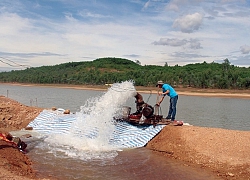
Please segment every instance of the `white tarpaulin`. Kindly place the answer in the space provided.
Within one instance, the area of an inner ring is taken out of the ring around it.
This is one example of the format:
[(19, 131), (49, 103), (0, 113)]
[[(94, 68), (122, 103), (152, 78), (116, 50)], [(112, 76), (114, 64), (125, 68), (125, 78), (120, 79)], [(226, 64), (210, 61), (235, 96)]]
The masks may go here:
[[(110, 144), (122, 148), (133, 148), (142, 147), (146, 145), (150, 140), (160, 132), (165, 125), (156, 125), (154, 128), (153, 125), (147, 126), (138, 126), (132, 125), (126, 122), (117, 122), (115, 125), (115, 129), (110, 140)], [(58, 111), (45, 110), (39, 114), (33, 121), (29, 123), (28, 127), (33, 127), (33, 131), (46, 135), (47, 134), (68, 134), (72, 123), (76, 120), (76, 114), (63, 114), (62, 112)], [(98, 132), (93, 131), (92, 133), (85, 134), (78, 134), (83, 138), (94, 138)], [(85, 132), (80, 132), (83, 133)]]

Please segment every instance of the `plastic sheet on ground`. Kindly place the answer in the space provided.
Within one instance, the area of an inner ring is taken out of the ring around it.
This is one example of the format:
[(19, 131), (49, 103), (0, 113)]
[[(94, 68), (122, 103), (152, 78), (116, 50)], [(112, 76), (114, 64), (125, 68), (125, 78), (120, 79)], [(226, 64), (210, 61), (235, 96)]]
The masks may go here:
[[(117, 147), (124, 148), (134, 148), (141, 147), (145, 146), (148, 142), (160, 132), (165, 125), (156, 125), (155, 127), (151, 125), (149, 126), (135, 126), (130, 124), (126, 122), (117, 122), (115, 127), (115, 131), (113, 132), (113, 136), (110, 140), (110, 144), (111, 144)], [(73, 123), (76, 119), (76, 114), (64, 114), (58, 111), (45, 110), (39, 114), (33, 121), (29, 123), (28, 127), (33, 127), (33, 131), (35, 131), (41, 134), (45, 134), (56, 133), (65, 134), (69, 133), (72, 121)], [(85, 136), (86, 138), (89, 134)]]

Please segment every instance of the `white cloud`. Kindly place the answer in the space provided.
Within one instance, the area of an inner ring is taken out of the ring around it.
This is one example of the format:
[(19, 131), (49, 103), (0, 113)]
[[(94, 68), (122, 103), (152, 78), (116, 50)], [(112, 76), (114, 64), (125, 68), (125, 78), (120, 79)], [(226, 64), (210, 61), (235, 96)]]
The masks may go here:
[(200, 40), (195, 39), (191, 39), (190, 42), (190, 46), (188, 46), (192, 49), (202, 49), (201, 44), (199, 41)]
[(247, 1), (245, 0), (220, 0), (221, 3), (225, 3), (238, 2), (242, 2), (243, 3)]
[(241, 45), (240, 49), (243, 55), (244, 54), (249, 54), (250, 52), (250, 46), (246, 45), (242, 46)]
[(160, 38), (160, 40), (159, 41), (155, 41), (151, 44), (157, 45), (170, 46), (176, 47), (180, 47), (194, 49), (201, 49), (202, 47), (201, 48), (201, 43), (196, 39), (192, 39), (188, 40), (184, 39), (181, 40), (176, 38)]
[[(249, 56), (242, 56), (242, 53), (249, 54), (249, 45), (244, 45), (250, 42), (249, 36), (250, 22), (250, 4), (240, 1), (228, 2), (201, 0), (151, 0), (145, 1), (137, 0), (123, 1), (119, 2), (106, 0), (95, 2), (84, 0), (64, 1), (44, 1), (38, 0), (34, 1), (12, 0), (14, 1), (0, 0), (0, 56), (7, 58), (33, 66), (50, 65), (74, 61), (93, 60), (100, 57), (116, 57), (135, 58), (143, 64), (152, 64), (163, 65), (167, 61), (169, 65), (174, 65), (178, 60), (178, 64), (182, 64), (205, 61), (210, 62), (220, 59), (231, 58), (237, 64), (247, 64)], [(8, 66), (0, 63), (0, 67)], [(167, 11), (165, 7), (169, 8)]]
[(169, 4), (167, 7), (167, 11), (168, 10), (178, 11), (179, 9), (177, 5), (173, 4)]
[(4, 14), (0, 14), (0, 33), (5, 35), (9, 35), (10, 36), (18, 34), (21, 31), (28, 31), (30, 29), (30, 25), (31, 25), (28, 19), (22, 18), (16, 14), (14, 13), (2, 13)]
[(181, 40), (174, 38), (176, 39), (171, 38), (173, 39), (167, 38), (162, 38), (158, 41), (153, 42), (154, 45), (162, 45), (177, 46), (182, 46), (186, 44), (188, 42), (185, 40)]
[(189, 4), (189, 0), (170, 0), (168, 4), (167, 5), (168, 9), (170, 7), (176, 7), (179, 11), (179, 6), (183, 6), (187, 4), (188, 2)]
[(144, 10), (148, 8), (150, 3), (150, 0), (149, 0), (144, 4), (143, 8)]
[(203, 17), (200, 13), (193, 13), (195, 14), (190, 14), (182, 17), (175, 20), (173, 24), (173, 27), (181, 30), (182, 32), (187, 33), (191, 33), (199, 29), (202, 23)]

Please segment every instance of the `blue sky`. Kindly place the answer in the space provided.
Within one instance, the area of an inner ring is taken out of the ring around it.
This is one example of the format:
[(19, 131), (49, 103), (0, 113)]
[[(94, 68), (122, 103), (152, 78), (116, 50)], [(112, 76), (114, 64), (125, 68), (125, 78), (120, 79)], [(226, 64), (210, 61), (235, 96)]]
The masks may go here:
[(28, 66), (34, 67), (80, 61), (91, 61), (103, 57), (113, 57), (126, 58), (134, 61), (139, 60), (142, 65), (165, 65), (166, 61), (170, 65), (182, 65), (200, 62), (215, 62), (222, 63), (224, 59), (228, 58), (232, 65), (250, 67), (250, 0), (244, 0), (10, 0), (0, 0), (0, 70), (23, 69)]

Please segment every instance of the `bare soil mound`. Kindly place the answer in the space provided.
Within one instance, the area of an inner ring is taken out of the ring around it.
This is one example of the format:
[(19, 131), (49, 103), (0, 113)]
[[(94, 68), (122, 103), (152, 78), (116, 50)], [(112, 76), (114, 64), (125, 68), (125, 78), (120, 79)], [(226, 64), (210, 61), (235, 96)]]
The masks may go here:
[[(35, 173), (32, 169), (32, 163), (30, 159), (23, 153), (18, 150), (14, 145), (6, 141), (0, 140), (0, 179), (26, 179), (35, 178)], [(43, 109), (35, 107), (29, 107), (21, 104), (11, 99), (7, 98), (3, 96), (0, 96), (0, 133), (6, 133), (15, 130), (19, 130), (26, 127), (28, 123), (35, 119), (40, 113)]]
[(190, 126), (166, 126), (156, 137), (147, 144), (147, 148), (154, 150), (161, 153), (162, 155), (180, 160), (187, 165), (196, 166), (209, 170), (215, 173), (224, 179), (241, 179), (243, 180), (250, 179), (250, 131), (240, 131), (228, 130), (216, 128), (209, 128)]

